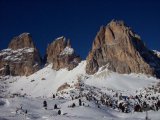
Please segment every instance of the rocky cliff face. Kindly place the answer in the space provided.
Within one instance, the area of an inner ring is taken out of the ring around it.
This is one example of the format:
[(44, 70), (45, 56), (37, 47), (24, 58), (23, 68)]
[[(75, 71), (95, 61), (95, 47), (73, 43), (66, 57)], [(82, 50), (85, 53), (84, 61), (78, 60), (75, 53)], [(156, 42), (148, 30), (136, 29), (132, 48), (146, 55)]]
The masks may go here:
[(3, 49), (5, 50), (0, 51), (0, 75), (6, 75), (21, 76), (26, 75), (26, 76), (30, 75), (35, 72), (39, 70), (41, 66), (41, 58), (38, 51), (34, 45), (31, 35), (28, 33), (24, 33), (18, 36), (13, 38), (10, 43), (8, 47), (8, 49)]
[(127, 27), (122, 21), (116, 21), (112, 20), (107, 26), (102, 26), (96, 36), (92, 46), (92, 50), (89, 53), (87, 60), (86, 72), (89, 74), (93, 74), (98, 71), (99, 67), (107, 67), (109, 70), (120, 73), (142, 73), (146, 74), (159, 76), (158, 69), (160, 69), (160, 60), (153, 52), (146, 48), (146, 47), (139, 36), (132, 31), (131, 28)]
[(66, 69), (71, 70), (76, 67), (81, 60), (81, 58), (77, 55), (75, 53), (73, 48), (71, 47), (70, 40), (66, 40), (66, 38), (64, 37), (59, 37), (50, 44), (47, 49), (47, 61), (48, 63), (52, 63), (53, 65), (53, 69), (58, 70), (62, 68), (68, 68)]

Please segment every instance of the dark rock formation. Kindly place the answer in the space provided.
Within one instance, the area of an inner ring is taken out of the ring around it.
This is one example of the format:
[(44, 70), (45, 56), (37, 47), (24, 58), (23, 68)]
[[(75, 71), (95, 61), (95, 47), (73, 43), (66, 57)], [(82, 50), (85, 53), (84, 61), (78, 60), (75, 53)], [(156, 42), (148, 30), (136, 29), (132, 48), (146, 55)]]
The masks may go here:
[(141, 73), (158, 76), (159, 75), (158, 71), (160, 68), (160, 59), (151, 51), (146, 47), (140, 37), (136, 34), (130, 28), (125, 25), (123, 21), (116, 21), (112, 20), (107, 26), (102, 26), (96, 36), (92, 46), (92, 50), (89, 53), (87, 60), (86, 72), (89, 74), (93, 74), (98, 71), (99, 68), (102, 67), (106, 66), (109, 70), (120, 73)]

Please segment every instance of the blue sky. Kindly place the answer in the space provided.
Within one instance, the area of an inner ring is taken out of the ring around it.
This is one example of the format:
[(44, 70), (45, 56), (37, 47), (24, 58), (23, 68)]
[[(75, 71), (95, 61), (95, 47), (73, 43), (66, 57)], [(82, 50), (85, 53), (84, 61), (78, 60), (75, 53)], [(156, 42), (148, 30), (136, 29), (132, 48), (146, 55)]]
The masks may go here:
[(120, 20), (124, 20), (127, 25), (133, 28), (134, 31), (140, 35), (142, 39), (145, 43), (150, 49), (156, 49), (160, 51), (160, 1), (158, 0), (104, 0), (0, 0), (0, 50), (6, 48), (12, 37), (16, 36), (24, 32), (28, 32), (31, 33), (34, 41), (41, 54), (44, 55), (46, 50), (47, 44), (51, 43), (54, 39), (60, 36), (64, 36), (71, 39), (72, 46), (81, 57), (85, 59), (90, 49), (91, 49), (92, 43), (101, 25), (105, 25), (113, 19)]

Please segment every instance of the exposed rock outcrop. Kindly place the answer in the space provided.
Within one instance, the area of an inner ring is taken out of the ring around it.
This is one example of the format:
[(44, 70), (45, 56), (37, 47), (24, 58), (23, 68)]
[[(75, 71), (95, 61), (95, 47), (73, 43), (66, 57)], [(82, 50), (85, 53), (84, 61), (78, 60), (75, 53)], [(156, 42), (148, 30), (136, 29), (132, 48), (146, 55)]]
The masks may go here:
[(81, 58), (77, 55), (75, 53), (73, 48), (71, 47), (70, 40), (66, 40), (66, 38), (64, 37), (59, 37), (50, 44), (47, 49), (47, 61), (48, 63), (52, 63), (53, 65), (53, 69), (58, 70), (62, 68), (68, 68), (66, 69), (71, 70), (77, 66), (81, 60)]
[(120, 73), (124, 74), (125, 73), (142, 73), (146, 74), (159, 76), (158, 70), (160, 69), (160, 59), (151, 51), (146, 47), (140, 37), (136, 34), (130, 28), (125, 25), (123, 21), (117, 21), (113, 20), (106, 26), (102, 26), (96, 36), (92, 46), (92, 50), (90, 51), (88, 56), (87, 59), (86, 72), (89, 74), (93, 74), (97, 72), (100, 67), (102, 67), (106, 66), (109, 70)]
[(34, 45), (31, 35), (28, 33), (24, 33), (18, 36), (13, 38), (10, 43), (8, 47), (8, 49), (3, 49), (5, 50), (0, 51), (0, 75), (6, 75), (21, 76), (25, 75), (27, 76), (32, 74), (40, 69), (41, 65), (41, 58), (38, 51)]

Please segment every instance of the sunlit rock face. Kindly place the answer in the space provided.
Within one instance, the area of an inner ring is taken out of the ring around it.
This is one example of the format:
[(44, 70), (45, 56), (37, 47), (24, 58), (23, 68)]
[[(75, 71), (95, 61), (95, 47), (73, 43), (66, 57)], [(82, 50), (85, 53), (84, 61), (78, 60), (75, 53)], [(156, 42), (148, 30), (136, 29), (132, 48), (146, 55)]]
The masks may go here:
[(41, 59), (40, 55), (33, 42), (32, 39), (31, 35), (28, 33), (23, 33), (18, 36), (13, 38), (9, 44), (8, 48), (0, 51), (0, 75), (5, 75), (22, 76), (27, 76), (32, 74), (37, 71), (41, 68)]
[(96, 36), (94, 41), (93, 42), (92, 49), (89, 53), (87, 60), (86, 72), (89, 74), (93, 74), (97, 72), (100, 67), (107, 67), (109, 70), (123, 74), (125, 73), (129, 74), (130, 73), (142, 73), (157, 76), (159, 76), (160, 63), (160, 59), (151, 51), (146, 47), (141, 39), (138, 35), (134, 33), (130, 27), (126, 26), (124, 22), (122, 21), (117, 21), (113, 20), (106, 26), (102, 26)]
[(74, 68), (80, 63), (81, 59), (79, 55), (76, 55), (76, 54), (73, 48), (71, 47), (70, 40), (66, 40), (66, 38), (62, 36), (63, 37), (60, 37), (56, 39), (48, 46), (47, 51), (47, 61), (48, 63), (52, 63), (53, 65), (53, 69), (58, 70), (62, 68), (67, 68), (68, 70), (72, 70)]

